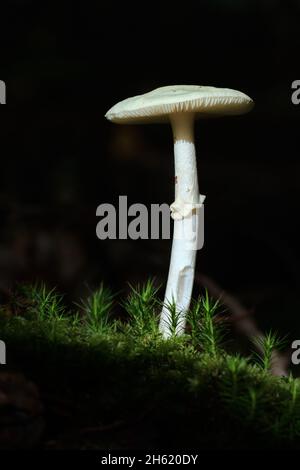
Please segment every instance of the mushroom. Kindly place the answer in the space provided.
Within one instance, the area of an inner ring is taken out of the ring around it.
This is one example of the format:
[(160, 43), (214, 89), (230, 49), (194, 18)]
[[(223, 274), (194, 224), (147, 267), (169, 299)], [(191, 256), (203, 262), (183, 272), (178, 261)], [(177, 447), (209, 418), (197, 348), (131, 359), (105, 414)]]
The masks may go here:
[(105, 116), (110, 121), (122, 124), (134, 124), (160, 122), (170, 122), (172, 127), (174, 142), (175, 170), (175, 201), (170, 207), (174, 225), (173, 239), (170, 266), (164, 301), (160, 321), (160, 330), (163, 336), (167, 338), (172, 335), (170, 305), (175, 305), (177, 321), (175, 332), (178, 335), (185, 333), (186, 314), (189, 308), (192, 294), (197, 247), (197, 232), (190, 227), (197, 227), (199, 220), (199, 215), (205, 196), (199, 195), (195, 147), (194, 140), (194, 119), (208, 116), (235, 115), (246, 113), (253, 107), (253, 102), (250, 97), (241, 92), (231, 89), (189, 85), (175, 85), (161, 87), (145, 94), (123, 100), (111, 108)]

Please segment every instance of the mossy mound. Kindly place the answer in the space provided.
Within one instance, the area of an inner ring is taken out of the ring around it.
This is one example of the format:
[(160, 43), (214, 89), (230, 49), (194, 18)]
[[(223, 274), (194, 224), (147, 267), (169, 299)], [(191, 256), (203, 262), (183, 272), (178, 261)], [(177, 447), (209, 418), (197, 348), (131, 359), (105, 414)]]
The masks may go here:
[(70, 448), (75, 449), (197, 449), (300, 448), (300, 383), (299, 379), (274, 377), (268, 371), (268, 353), (257, 363), (252, 359), (228, 354), (222, 346), (223, 336), (222, 322), (215, 321), (217, 306), (206, 297), (195, 302), (189, 321), (189, 335), (162, 340), (157, 329), (156, 291), (151, 284), (133, 290), (123, 304), (129, 316), (128, 322), (109, 318), (114, 301), (111, 294), (101, 286), (76, 313), (65, 311), (61, 297), (54, 291), (47, 291), (44, 286), (20, 287), (8, 304), (2, 307), (0, 315), (0, 337), (6, 343), (8, 365), (3, 367), (20, 371), (38, 386), (44, 408), (45, 432), (38, 446), (44, 449)]

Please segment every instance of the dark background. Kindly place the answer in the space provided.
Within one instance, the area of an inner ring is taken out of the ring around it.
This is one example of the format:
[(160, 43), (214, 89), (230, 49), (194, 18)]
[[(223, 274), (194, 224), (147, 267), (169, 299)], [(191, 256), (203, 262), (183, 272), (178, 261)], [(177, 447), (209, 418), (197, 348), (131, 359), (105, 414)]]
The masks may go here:
[[(259, 0), (210, 0), (169, 4), (114, 2), (40, 2), (11, 0), (1, 7), (1, 39), (0, 78), (7, 84), (7, 105), (0, 107), (0, 208), (1, 220), (0, 243), (0, 284), (2, 295), (17, 281), (44, 280), (59, 287), (73, 301), (84, 294), (84, 283), (94, 287), (102, 280), (114, 290), (126, 289), (127, 282), (140, 282), (153, 275), (163, 284), (167, 277), (171, 242), (150, 240), (99, 241), (95, 236), (97, 206), (105, 202), (117, 204), (119, 195), (128, 195), (128, 203), (171, 203), (174, 197), (172, 145), (171, 129), (166, 126), (117, 126), (106, 121), (103, 114), (119, 100), (165, 85), (176, 84), (195, 84), (234, 88), (243, 91), (254, 99), (256, 107), (248, 116), (197, 122), (196, 129), (200, 192), (207, 195), (206, 206), (205, 246), (198, 256), (198, 271), (207, 275), (232, 293), (254, 312), (256, 320), (261, 327), (278, 329), (296, 339), (300, 334), (298, 215), (300, 198), (298, 153), (300, 108), (291, 103), (291, 82), (299, 78), (300, 22), (300, 0)], [(195, 296), (200, 289), (196, 283)]]

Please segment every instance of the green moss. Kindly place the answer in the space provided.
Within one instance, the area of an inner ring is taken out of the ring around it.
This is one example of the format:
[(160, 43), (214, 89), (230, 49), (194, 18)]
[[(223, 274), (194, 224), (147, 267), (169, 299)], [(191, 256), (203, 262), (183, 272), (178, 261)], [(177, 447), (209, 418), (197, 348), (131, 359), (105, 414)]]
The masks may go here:
[[(9, 304), (1, 307), (0, 318), (1, 339), (6, 342), (9, 366), (21, 370), (39, 385), (46, 408), (48, 427), (42, 446), (60, 448), (157, 448), (161, 447), (198, 448), (250, 448), (272, 447), (300, 448), (300, 380), (270, 376), (268, 371), (272, 349), (278, 344), (278, 338), (268, 335), (267, 357), (256, 363), (253, 359), (228, 354), (224, 348), (224, 325), (218, 318), (218, 306), (206, 296), (198, 300), (192, 307), (188, 321), (190, 334), (163, 341), (158, 331), (158, 313), (161, 307), (154, 284), (149, 281), (146, 285), (134, 288), (123, 304), (128, 315), (128, 323), (115, 319), (112, 314), (114, 300), (111, 292), (102, 286), (85, 302), (79, 305), (79, 309), (69, 313), (63, 305), (63, 300), (55, 290), (49, 291), (43, 286), (19, 286)], [(65, 403), (62, 414), (56, 412), (55, 403), (61, 400)]]

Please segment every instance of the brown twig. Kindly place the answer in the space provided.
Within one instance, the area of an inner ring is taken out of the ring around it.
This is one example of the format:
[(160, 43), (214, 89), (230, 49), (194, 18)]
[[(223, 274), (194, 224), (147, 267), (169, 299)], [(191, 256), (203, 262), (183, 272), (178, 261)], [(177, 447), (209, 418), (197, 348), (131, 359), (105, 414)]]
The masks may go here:
[(127, 423), (123, 420), (119, 420), (112, 423), (105, 425), (90, 427), (84, 428), (80, 430), (79, 429), (79, 434), (82, 435), (93, 433), (98, 433), (105, 432), (118, 429), (123, 427)]
[[(234, 296), (225, 291), (213, 280), (209, 277), (203, 274), (197, 273), (196, 280), (201, 286), (205, 287), (213, 298), (221, 300), (223, 305), (227, 307), (231, 314), (237, 332), (245, 336), (250, 339), (256, 338), (262, 340), (264, 336), (263, 332), (258, 328), (253, 317), (253, 311), (244, 307)], [(290, 358), (288, 354), (284, 354), (274, 351), (272, 361), (271, 374), (278, 376), (288, 376), (289, 374), (288, 369)], [(254, 345), (259, 353), (262, 353), (261, 341), (256, 341)]]

